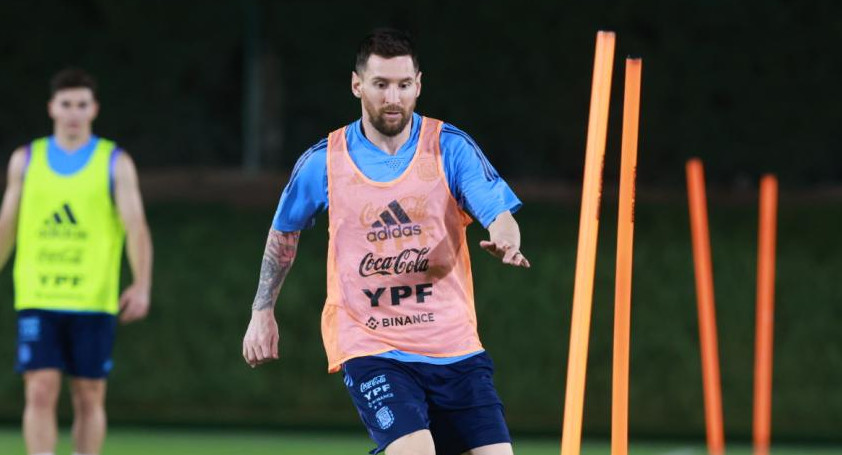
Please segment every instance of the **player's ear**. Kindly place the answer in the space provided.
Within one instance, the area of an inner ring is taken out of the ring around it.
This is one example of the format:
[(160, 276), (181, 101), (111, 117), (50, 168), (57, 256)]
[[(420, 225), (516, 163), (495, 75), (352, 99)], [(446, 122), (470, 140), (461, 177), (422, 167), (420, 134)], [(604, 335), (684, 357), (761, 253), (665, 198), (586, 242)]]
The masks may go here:
[(416, 75), (416, 98), (420, 97), (422, 84), (421, 81), (422, 76), (422, 72), (418, 71)]
[(92, 103), (92, 116), (91, 121), (95, 120), (98, 117), (100, 106), (97, 100), (95, 98)]
[(355, 97), (361, 98), (361, 92), (362, 78), (358, 75), (356, 71), (352, 71), (351, 84), (351, 90)]

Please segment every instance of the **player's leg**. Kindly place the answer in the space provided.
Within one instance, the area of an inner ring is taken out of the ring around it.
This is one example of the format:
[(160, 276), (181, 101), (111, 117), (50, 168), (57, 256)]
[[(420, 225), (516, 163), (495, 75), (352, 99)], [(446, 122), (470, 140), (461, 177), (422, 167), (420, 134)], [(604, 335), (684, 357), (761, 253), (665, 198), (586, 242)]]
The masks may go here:
[(42, 369), (25, 372), (24, 376), (25, 392), (25, 407), (23, 415), (23, 434), (27, 449), (29, 454), (40, 454), (53, 453), (57, 439), (57, 423), (56, 410), (61, 384), (61, 372), (57, 369)]
[(86, 379), (74, 378), (71, 382), (71, 390), (74, 414), (72, 434), (76, 453), (80, 454), (93, 455), (99, 454), (105, 437), (106, 429), (106, 413), (105, 409), (106, 383), (105, 379)]
[(427, 382), (436, 385), (428, 392), (431, 399), (429, 415), (430, 419), (430, 428), (437, 451), (437, 455), (512, 455), (511, 440), (503, 412), (503, 408), (493, 383), (493, 365), (489, 356), (485, 352), (453, 364), (429, 366)]
[(100, 453), (106, 435), (107, 419), (105, 407), (106, 397), (106, 379), (112, 368), (111, 354), (116, 330), (116, 317), (108, 314), (78, 314), (72, 316), (72, 323), (70, 331), (71, 346), (67, 369), (68, 374), (72, 376), (71, 389), (74, 412), (73, 435), (75, 452), (79, 454), (96, 455)]
[(22, 374), (24, 382), (25, 405), (22, 418), (22, 430), (28, 453), (32, 454), (53, 453), (57, 438), (57, 424), (56, 409), (61, 386), (61, 372), (65, 365), (61, 342), (62, 318), (55, 313), (39, 310), (23, 310), (18, 312), (18, 329), (16, 371)]
[(509, 443), (499, 443), (480, 447), (472, 449), (466, 454), (470, 455), (512, 455), (513, 453), (512, 445)]
[(399, 438), (388, 445), (385, 450), (386, 455), (435, 455), (436, 453), (432, 436), (429, 430), (419, 430)]
[(364, 357), (347, 361), (343, 367), (344, 381), (354, 404), (370, 436), (377, 446), (372, 453), (384, 452), (388, 455), (436, 455), (433, 440), (430, 434), (425, 393), (414, 376), (412, 369), (398, 361), (373, 357)]

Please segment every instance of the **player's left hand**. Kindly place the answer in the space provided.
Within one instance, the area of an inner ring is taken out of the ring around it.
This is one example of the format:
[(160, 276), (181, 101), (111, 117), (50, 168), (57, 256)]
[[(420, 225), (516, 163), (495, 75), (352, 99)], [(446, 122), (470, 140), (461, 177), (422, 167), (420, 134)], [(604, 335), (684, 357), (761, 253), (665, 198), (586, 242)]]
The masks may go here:
[(119, 307), (120, 311), (119, 318), (122, 323), (127, 324), (145, 318), (148, 313), (150, 304), (150, 293), (147, 286), (143, 286), (135, 282), (123, 292), (119, 301)]
[(519, 248), (504, 240), (484, 240), (480, 242), (480, 246), (494, 256), (501, 259), (504, 264), (506, 264), (518, 267), (530, 268), (531, 265), (525, 256), (520, 252)]

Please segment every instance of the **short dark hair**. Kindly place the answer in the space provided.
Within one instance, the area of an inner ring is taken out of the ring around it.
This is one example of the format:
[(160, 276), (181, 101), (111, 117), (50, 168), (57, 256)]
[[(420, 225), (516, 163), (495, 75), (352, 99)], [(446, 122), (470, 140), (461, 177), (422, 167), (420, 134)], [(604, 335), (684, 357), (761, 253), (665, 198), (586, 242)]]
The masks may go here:
[(52, 98), (58, 91), (66, 89), (83, 88), (87, 88), (91, 90), (96, 98), (97, 94), (97, 84), (95, 79), (87, 72), (80, 68), (72, 67), (68, 67), (60, 71), (53, 76), (50, 82), (50, 93)]
[(406, 32), (390, 28), (378, 28), (369, 33), (360, 43), (356, 57), (355, 68), (358, 74), (365, 69), (368, 60), (371, 55), (377, 55), (384, 58), (389, 58), (401, 56), (411, 56), (414, 68), (417, 73), (419, 66), (418, 57), (412, 40), (409, 34)]

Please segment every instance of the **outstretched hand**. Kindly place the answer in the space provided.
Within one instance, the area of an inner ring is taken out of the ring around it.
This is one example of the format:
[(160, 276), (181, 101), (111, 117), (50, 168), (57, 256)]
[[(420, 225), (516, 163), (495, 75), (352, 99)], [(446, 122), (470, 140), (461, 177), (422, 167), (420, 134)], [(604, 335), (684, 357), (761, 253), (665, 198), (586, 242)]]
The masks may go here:
[(491, 241), (493, 240), (480, 240), (480, 246), (494, 256), (501, 259), (504, 264), (506, 264), (518, 267), (530, 268), (531, 264), (524, 255), (520, 252), (519, 248), (514, 247), (511, 243), (503, 240)]

